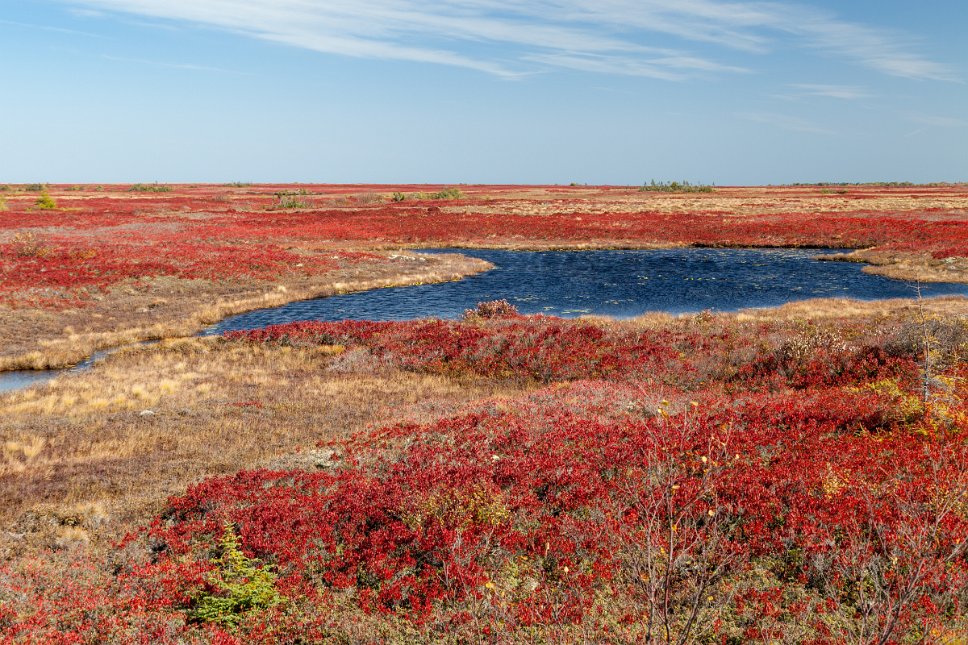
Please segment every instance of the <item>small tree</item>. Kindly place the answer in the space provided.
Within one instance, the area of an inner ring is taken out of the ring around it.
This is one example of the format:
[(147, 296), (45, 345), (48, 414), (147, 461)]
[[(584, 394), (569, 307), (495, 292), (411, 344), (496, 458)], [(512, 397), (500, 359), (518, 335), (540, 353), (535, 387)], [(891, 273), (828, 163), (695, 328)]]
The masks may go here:
[(221, 554), (216, 561), (220, 567), (209, 576), (209, 583), (218, 590), (214, 593), (207, 592), (197, 598), (195, 605), (188, 615), (195, 620), (220, 624), (232, 627), (238, 625), (248, 611), (266, 609), (281, 604), (284, 600), (275, 587), (276, 575), (265, 566), (258, 566), (258, 561), (247, 557), (242, 551), (240, 541), (231, 524), (227, 523), (219, 543)]

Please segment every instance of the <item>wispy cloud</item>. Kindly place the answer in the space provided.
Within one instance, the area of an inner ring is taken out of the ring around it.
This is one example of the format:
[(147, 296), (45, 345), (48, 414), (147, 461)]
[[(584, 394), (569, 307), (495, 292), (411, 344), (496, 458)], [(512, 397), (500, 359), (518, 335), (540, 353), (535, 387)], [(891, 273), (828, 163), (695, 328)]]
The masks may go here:
[(768, 125), (785, 130), (810, 134), (827, 135), (837, 134), (834, 131), (799, 117), (784, 114), (765, 112), (744, 112), (735, 115), (746, 120)]
[[(919, 54), (902, 34), (842, 20), (823, 9), (781, 2), (735, 2), (716, 0), (452, 0), (443, 3), (426, 0), (275, 0), (62, 0), (79, 7), (203, 25), (315, 51), (356, 57), (390, 59), (460, 66), (511, 78), (549, 69), (566, 69), (680, 80), (700, 75), (745, 72), (746, 66), (730, 62), (737, 52), (763, 54), (791, 46), (845, 59), (885, 74), (921, 79), (952, 80), (956, 75), (948, 68)], [(650, 46), (657, 37), (667, 42), (671, 36), (682, 43), (676, 48)], [(698, 47), (715, 52), (701, 57), (694, 51)]]
[(807, 45), (821, 52), (846, 58), (883, 74), (914, 79), (948, 81), (959, 80), (954, 71), (945, 65), (929, 59), (913, 51), (912, 37), (901, 32), (842, 21), (826, 11), (813, 11), (800, 7), (791, 7), (788, 11), (787, 20), (779, 28), (802, 37)]
[(103, 38), (102, 35), (85, 31), (58, 27), (54, 26), (20, 22), (0, 19), (0, 25), (6, 25), (21, 28), (33, 29), (58, 33), (74, 35), (78, 35), (95, 38)]
[(796, 96), (812, 96), (845, 100), (857, 100), (871, 97), (869, 91), (864, 88), (856, 86), (821, 84), (808, 84), (800, 83), (788, 85), (792, 90), (792, 94)]
[(252, 74), (245, 72), (217, 67), (188, 63), (177, 63), (127, 57), (122, 57), (110, 55), (102, 55), (103, 59), (116, 62), (141, 64), (155, 67), (190, 71), (207, 72), (247, 76)]
[(952, 128), (959, 128), (968, 127), (968, 120), (963, 118), (933, 115), (911, 115), (910, 120), (920, 124), (933, 127)]

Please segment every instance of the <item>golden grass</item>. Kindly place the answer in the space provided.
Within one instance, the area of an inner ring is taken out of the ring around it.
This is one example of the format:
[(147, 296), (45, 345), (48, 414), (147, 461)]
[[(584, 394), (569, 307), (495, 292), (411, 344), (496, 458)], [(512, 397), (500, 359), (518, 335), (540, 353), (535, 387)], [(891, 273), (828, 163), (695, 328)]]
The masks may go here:
[[(808, 319), (835, 319), (868, 316), (895, 316), (899, 318), (909, 317), (917, 314), (919, 303), (912, 299), (894, 299), (871, 301), (865, 301), (842, 298), (821, 298), (788, 303), (776, 308), (748, 309), (732, 314), (739, 321), (778, 321)], [(922, 304), (927, 315), (942, 316), (968, 316), (968, 299), (960, 296), (924, 298)]]
[(316, 444), (364, 429), (368, 425), (405, 421), (424, 422), (452, 413), (466, 402), (516, 392), (513, 386), (479, 381), (457, 382), (449, 378), (387, 370), (372, 359), (334, 347), (294, 348), (197, 338), (174, 340), (119, 352), (87, 373), (59, 378), (48, 385), (0, 396), (0, 521), (13, 529), (0, 536), (0, 557), (75, 540), (96, 542), (102, 535), (116, 538), (125, 528), (146, 520), (169, 496), (206, 477), (261, 466), (318, 468), (320, 459)]
[(717, 187), (713, 193), (679, 193), (643, 192), (634, 186), (626, 189), (603, 189), (592, 187), (578, 187), (567, 190), (531, 187), (495, 195), (491, 204), (443, 206), (444, 211), (471, 213), (503, 213), (539, 216), (562, 212), (564, 205), (569, 213), (596, 214), (604, 211), (631, 213), (647, 212), (678, 213), (712, 212), (711, 217), (778, 215), (793, 213), (852, 213), (861, 210), (872, 212), (885, 211), (922, 213), (927, 209), (955, 210), (968, 208), (968, 190), (948, 188), (919, 188), (915, 191), (893, 190), (880, 187)]
[(833, 261), (844, 261), (866, 263), (862, 271), (899, 280), (929, 282), (968, 282), (968, 258), (957, 257), (937, 259), (926, 253), (907, 253), (887, 251), (875, 249), (860, 249), (849, 253), (822, 256), (818, 259)]

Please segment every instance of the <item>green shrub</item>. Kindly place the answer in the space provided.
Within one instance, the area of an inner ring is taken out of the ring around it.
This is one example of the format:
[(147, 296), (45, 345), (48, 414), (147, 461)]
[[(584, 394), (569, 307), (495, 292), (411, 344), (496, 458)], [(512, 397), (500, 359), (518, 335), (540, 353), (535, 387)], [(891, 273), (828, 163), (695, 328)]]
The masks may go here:
[(233, 627), (239, 624), (248, 612), (266, 609), (282, 604), (284, 600), (275, 587), (276, 575), (269, 570), (268, 566), (259, 566), (259, 560), (249, 558), (242, 552), (240, 542), (231, 524), (226, 524), (219, 545), (221, 554), (215, 561), (219, 568), (209, 576), (208, 582), (217, 589), (216, 593), (204, 593), (195, 599), (188, 616), (194, 620)]
[(244, 187), (248, 187), (254, 185), (250, 182), (230, 182), (223, 185), (229, 187), (237, 187), (239, 188)]
[(57, 202), (44, 190), (35, 202), (36, 207), (43, 210), (52, 210), (57, 208)]
[(23, 190), (27, 192), (39, 192), (46, 191), (48, 185), (39, 183), (29, 184), (24, 185)]
[(440, 200), (461, 199), (464, 195), (457, 187), (449, 187), (431, 195), (432, 199)]
[(139, 183), (131, 186), (128, 190), (131, 192), (154, 192), (159, 193), (172, 191), (172, 187), (156, 183), (152, 184), (143, 184)]
[(8, 206), (6, 200), (2, 197), (0, 197), (0, 212), (6, 211), (8, 210)]
[(688, 193), (706, 193), (715, 192), (712, 186), (700, 184), (692, 184), (687, 181), (657, 182), (653, 180), (648, 184), (643, 185), (640, 190), (646, 192)]
[(407, 200), (407, 194), (400, 192), (393, 192), (390, 199), (394, 202), (402, 202)]

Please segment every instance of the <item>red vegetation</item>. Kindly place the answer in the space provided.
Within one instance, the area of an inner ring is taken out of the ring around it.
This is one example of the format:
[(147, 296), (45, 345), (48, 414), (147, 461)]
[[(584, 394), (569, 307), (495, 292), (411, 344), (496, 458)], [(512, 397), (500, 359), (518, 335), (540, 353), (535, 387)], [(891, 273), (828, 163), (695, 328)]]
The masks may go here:
[[(227, 342), (339, 345), (409, 369), (470, 378), (515, 378), (552, 384), (518, 400), (484, 402), (465, 414), (432, 424), (381, 428), (329, 447), (339, 455), (338, 466), (324, 471), (255, 471), (202, 482), (171, 502), (146, 533), (119, 548), (117, 573), (55, 582), (30, 566), (4, 572), (7, 602), (0, 623), (12, 637), (68, 642), (87, 634), (161, 640), (196, 637), (228, 642), (352, 639), (352, 634), (475, 637), (642, 640), (695, 639), (730, 643), (785, 638), (812, 643), (932, 641), (963, 632), (968, 598), (968, 489), (964, 368), (956, 344), (939, 353), (937, 365), (948, 368), (927, 405), (916, 394), (919, 373), (908, 330), (874, 324), (836, 327), (746, 324), (699, 317), (654, 329), (522, 316), (502, 316), (470, 316), (466, 322), (303, 323), (232, 335)], [(283, 604), (246, 613), (235, 630), (185, 621), (203, 595), (224, 593), (211, 583), (220, 538), (228, 525), (238, 534), (246, 556), (271, 567)], [(51, 596), (35, 606), (42, 589)]]
[[(964, 187), (893, 189), (850, 188), (850, 196), (821, 196), (816, 188), (778, 189), (725, 189), (706, 196), (654, 196), (626, 188), (599, 188), (579, 194), (566, 188), (542, 187), (542, 197), (520, 195), (524, 187), (467, 187), (463, 199), (387, 201), (390, 192), (428, 189), (414, 186), (340, 186), (174, 187), (173, 192), (131, 193), (122, 185), (104, 192), (55, 190), (58, 209), (41, 211), (33, 208), (34, 195), (7, 193), (8, 210), (0, 213), (0, 302), (49, 306), (77, 305), (96, 291), (124, 281), (159, 276), (212, 279), (271, 278), (290, 272), (309, 274), (328, 270), (345, 258), (340, 252), (317, 253), (346, 243), (370, 247), (375, 244), (451, 246), (537, 245), (674, 246), (802, 246), (856, 248), (876, 247), (887, 251), (924, 252), (939, 258), (968, 257), (968, 229)], [(12, 237), (18, 231), (37, 236), (39, 241), (29, 253)], [(286, 194), (298, 202), (299, 209), (280, 209)], [(674, 209), (661, 200), (688, 198)], [(825, 200), (836, 200), (836, 208), (825, 210)], [(935, 205), (917, 208), (920, 199)]]

